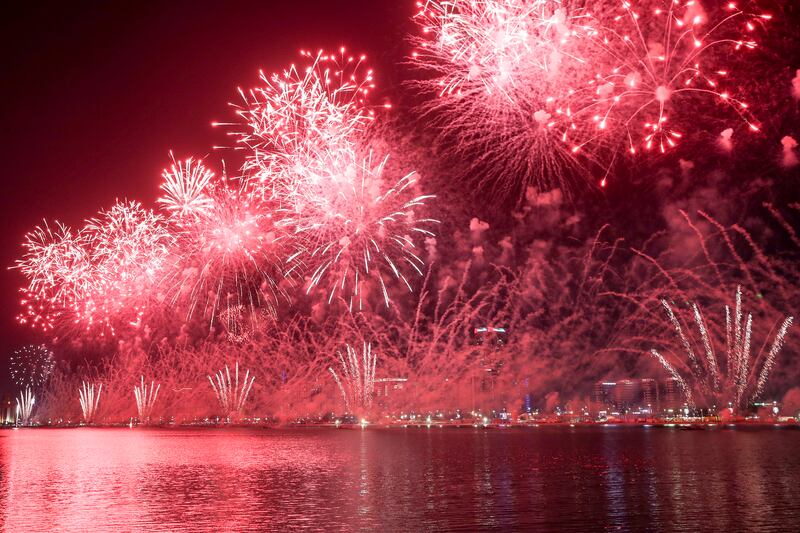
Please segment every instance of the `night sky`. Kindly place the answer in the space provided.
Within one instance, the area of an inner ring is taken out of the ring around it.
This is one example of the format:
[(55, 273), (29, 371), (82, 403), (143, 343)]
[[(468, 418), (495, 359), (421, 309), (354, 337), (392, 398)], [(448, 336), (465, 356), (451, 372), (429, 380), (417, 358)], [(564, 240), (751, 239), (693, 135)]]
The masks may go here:
[[(21, 254), (23, 236), (43, 220), (59, 220), (75, 228), (117, 199), (135, 199), (152, 208), (158, 195), (161, 170), (170, 163), (169, 150), (178, 158), (208, 157), (216, 170), (223, 156), (231, 169), (237, 166), (229, 152), (213, 151), (211, 146), (231, 144), (223, 130), (211, 126), (212, 121), (229, 121), (234, 114), (226, 102), (238, 101), (237, 87), (257, 86), (259, 69), (272, 74), (298, 59), (299, 48), (333, 50), (345, 44), (351, 52), (366, 54), (377, 73), (377, 100), (391, 99), (397, 116), (406, 113), (402, 85), (409, 75), (402, 63), (411, 50), (406, 36), (413, 31), (414, 1), (306, 0), (301, 1), (234, 2), (57, 3), (13, 8), (0, 22), (4, 71), (2, 90), (4, 190), (0, 250), (0, 351), (5, 356), (26, 343), (43, 340), (15, 322), (22, 274), (8, 269)], [(797, 171), (779, 169), (780, 139), (784, 134), (800, 138), (798, 103), (789, 96), (792, 78), (800, 63), (796, 29), (800, 23), (800, 8), (787, 2), (763, 2), (781, 14), (768, 47), (754, 56), (753, 70), (767, 74), (750, 82), (751, 71), (741, 72), (765, 117), (764, 131), (753, 137), (747, 150), (740, 150), (735, 165), (702, 147), (695, 154), (673, 153), (616, 177), (608, 189), (600, 193), (596, 188), (580, 199), (587, 218), (610, 222), (627, 231), (626, 238), (646, 236), (661, 228), (652, 220), (667, 207), (728, 212), (735, 221), (737, 213), (767, 200), (781, 206), (798, 201)], [(675, 178), (680, 158), (687, 157), (716, 171), (690, 181)], [(467, 217), (480, 216), (486, 202), (472, 202)], [(442, 208), (451, 209), (456, 202), (442, 202)], [(7, 385), (5, 373), (0, 373), (0, 386)], [(708, 130), (716, 132), (723, 128), (713, 123)]]
[[(4, 175), (0, 264), (7, 268), (20, 256), (23, 235), (44, 219), (57, 219), (75, 227), (119, 198), (135, 199), (150, 207), (157, 196), (161, 170), (169, 163), (169, 149), (179, 158), (209, 154), (212, 146), (227, 143), (224, 132), (211, 126), (211, 121), (229, 119), (232, 113), (226, 102), (237, 100), (236, 87), (256, 85), (259, 69), (277, 72), (296, 59), (299, 47), (311, 49), (346, 46), (353, 51), (368, 54), (371, 65), (380, 71), (379, 83), (386, 89), (392, 84), (391, 57), (403, 55), (403, 35), (409, 30), (413, 4), (395, 5), (391, 2), (306, 0), (302, 2), (185, 2), (45, 3), (17, 7), (3, 16), (1, 35), (4, 58), (2, 155)], [(16, 324), (17, 290), (24, 280), (18, 272), (3, 269), (0, 280), (0, 347), (4, 356), (25, 343), (38, 339)]]

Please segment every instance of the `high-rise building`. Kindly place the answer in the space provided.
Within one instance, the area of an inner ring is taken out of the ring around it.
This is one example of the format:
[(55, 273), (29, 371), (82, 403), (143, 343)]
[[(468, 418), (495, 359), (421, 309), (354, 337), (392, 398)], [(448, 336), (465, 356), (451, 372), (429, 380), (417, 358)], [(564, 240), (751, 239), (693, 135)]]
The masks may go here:
[(593, 402), (598, 410), (614, 406), (614, 399), (616, 384), (616, 382), (603, 381), (599, 381), (595, 383), (593, 394)]
[(504, 327), (482, 326), (478, 327), (473, 327), (471, 334), (471, 343), (474, 345), (488, 345), (498, 347), (505, 345), (507, 343), (508, 333), (508, 329)]
[(622, 412), (633, 411), (656, 410), (659, 398), (657, 383), (654, 379), (645, 378), (643, 379), (626, 379), (615, 381), (599, 381), (595, 383), (593, 393), (593, 402), (597, 410), (612, 409)]
[(658, 384), (655, 379), (649, 378), (645, 378), (641, 380), (642, 402), (642, 406), (649, 409), (652, 412), (656, 412), (660, 409), (659, 402), (659, 397)]
[(389, 398), (405, 388), (407, 385), (408, 378), (400, 377), (396, 377), (392, 378), (388, 377), (386, 378), (376, 378), (374, 382), (374, 393), (375, 397), (385, 399)]
[(624, 411), (630, 410), (641, 405), (642, 393), (641, 380), (624, 379), (616, 382), (616, 386), (614, 392), (614, 402), (617, 409)]
[(683, 394), (678, 382), (675, 378), (668, 378), (664, 383), (664, 392), (663, 399), (661, 403), (661, 409), (665, 410), (670, 409), (675, 410), (680, 408), (683, 404)]

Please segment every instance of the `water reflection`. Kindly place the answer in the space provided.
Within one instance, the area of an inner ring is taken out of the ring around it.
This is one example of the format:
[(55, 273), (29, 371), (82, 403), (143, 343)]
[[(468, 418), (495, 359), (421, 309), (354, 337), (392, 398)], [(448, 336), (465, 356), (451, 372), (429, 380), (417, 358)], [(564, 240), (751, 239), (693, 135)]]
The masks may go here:
[(301, 528), (321, 530), (562, 529), (738, 529), (741, 523), (757, 529), (787, 529), (800, 515), (800, 432), (771, 430), (701, 431), (631, 428), (492, 430), (456, 430), (435, 428), (419, 430), (170, 430), (122, 429), (12, 430), (0, 432), (0, 511), (6, 531), (166, 530), (280, 530)]

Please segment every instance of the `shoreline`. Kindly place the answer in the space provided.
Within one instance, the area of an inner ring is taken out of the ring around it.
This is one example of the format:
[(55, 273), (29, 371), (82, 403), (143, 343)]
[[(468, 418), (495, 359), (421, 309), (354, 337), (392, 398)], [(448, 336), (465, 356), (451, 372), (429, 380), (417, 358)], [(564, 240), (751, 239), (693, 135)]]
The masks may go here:
[(546, 429), (552, 428), (565, 429), (579, 429), (618, 428), (700, 430), (769, 429), (800, 430), (800, 422), (756, 421), (715, 422), (661, 421), (659, 422), (578, 422), (572, 423), (564, 422), (516, 423), (503, 424), (491, 423), (453, 423), (443, 422), (421, 423), (368, 423), (364, 424), (354, 423), (341, 424), (329, 423), (289, 423), (285, 424), (241, 423), (184, 423), (138, 424), (125, 423), (109, 424), (61, 424), (18, 426), (1, 426), (0, 430), (35, 429), (77, 429), (81, 428), (98, 429), (123, 428), (130, 429), (270, 429), (338, 429), (347, 430), (380, 429), (471, 429), (494, 430)]

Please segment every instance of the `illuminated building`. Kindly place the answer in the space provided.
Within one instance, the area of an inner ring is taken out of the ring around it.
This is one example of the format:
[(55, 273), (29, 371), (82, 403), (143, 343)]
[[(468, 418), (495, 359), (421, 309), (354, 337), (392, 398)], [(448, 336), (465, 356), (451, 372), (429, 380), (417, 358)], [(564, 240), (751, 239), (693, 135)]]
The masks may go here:
[(593, 393), (593, 401), (597, 408), (601, 409), (614, 406), (614, 397), (616, 385), (616, 382), (598, 381), (595, 385)]
[(677, 380), (673, 378), (668, 378), (664, 384), (664, 392), (663, 401), (661, 407), (665, 410), (670, 409), (675, 410), (679, 408), (684, 404), (683, 395)]
[(395, 391), (400, 391), (406, 388), (408, 378), (403, 378), (397, 377), (395, 378), (376, 378), (374, 381), (374, 393), (376, 398), (381, 398), (386, 399), (397, 394)]
[(599, 381), (595, 383), (593, 393), (593, 403), (598, 411), (611, 409), (621, 412), (637, 411), (642, 412), (651, 412), (658, 408), (659, 396), (657, 382), (651, 378), (642, 379), (626, 379), (615, 381)]
[(641, 404), (641, 384), (639, 380), (624, 379), (617, 382), (614, 391), (614, 404), (618, 410), (625, 411), (631, 410), (636, 406)]
[(640, 381), (641, 385), (642, 399), (642, 406), (648, 408), (649, 412), (654, 412), (658, 411), (660, 402), (658, 384), (656, 380), (651, 378), (645, 378)]
[(508, 333), (508, 329), (504, 327), (481, 326), (472, 328), (472, 332), (471, 344), (476, 345), (483, 345), (499, 347), (504, 345), (507, 343)]

